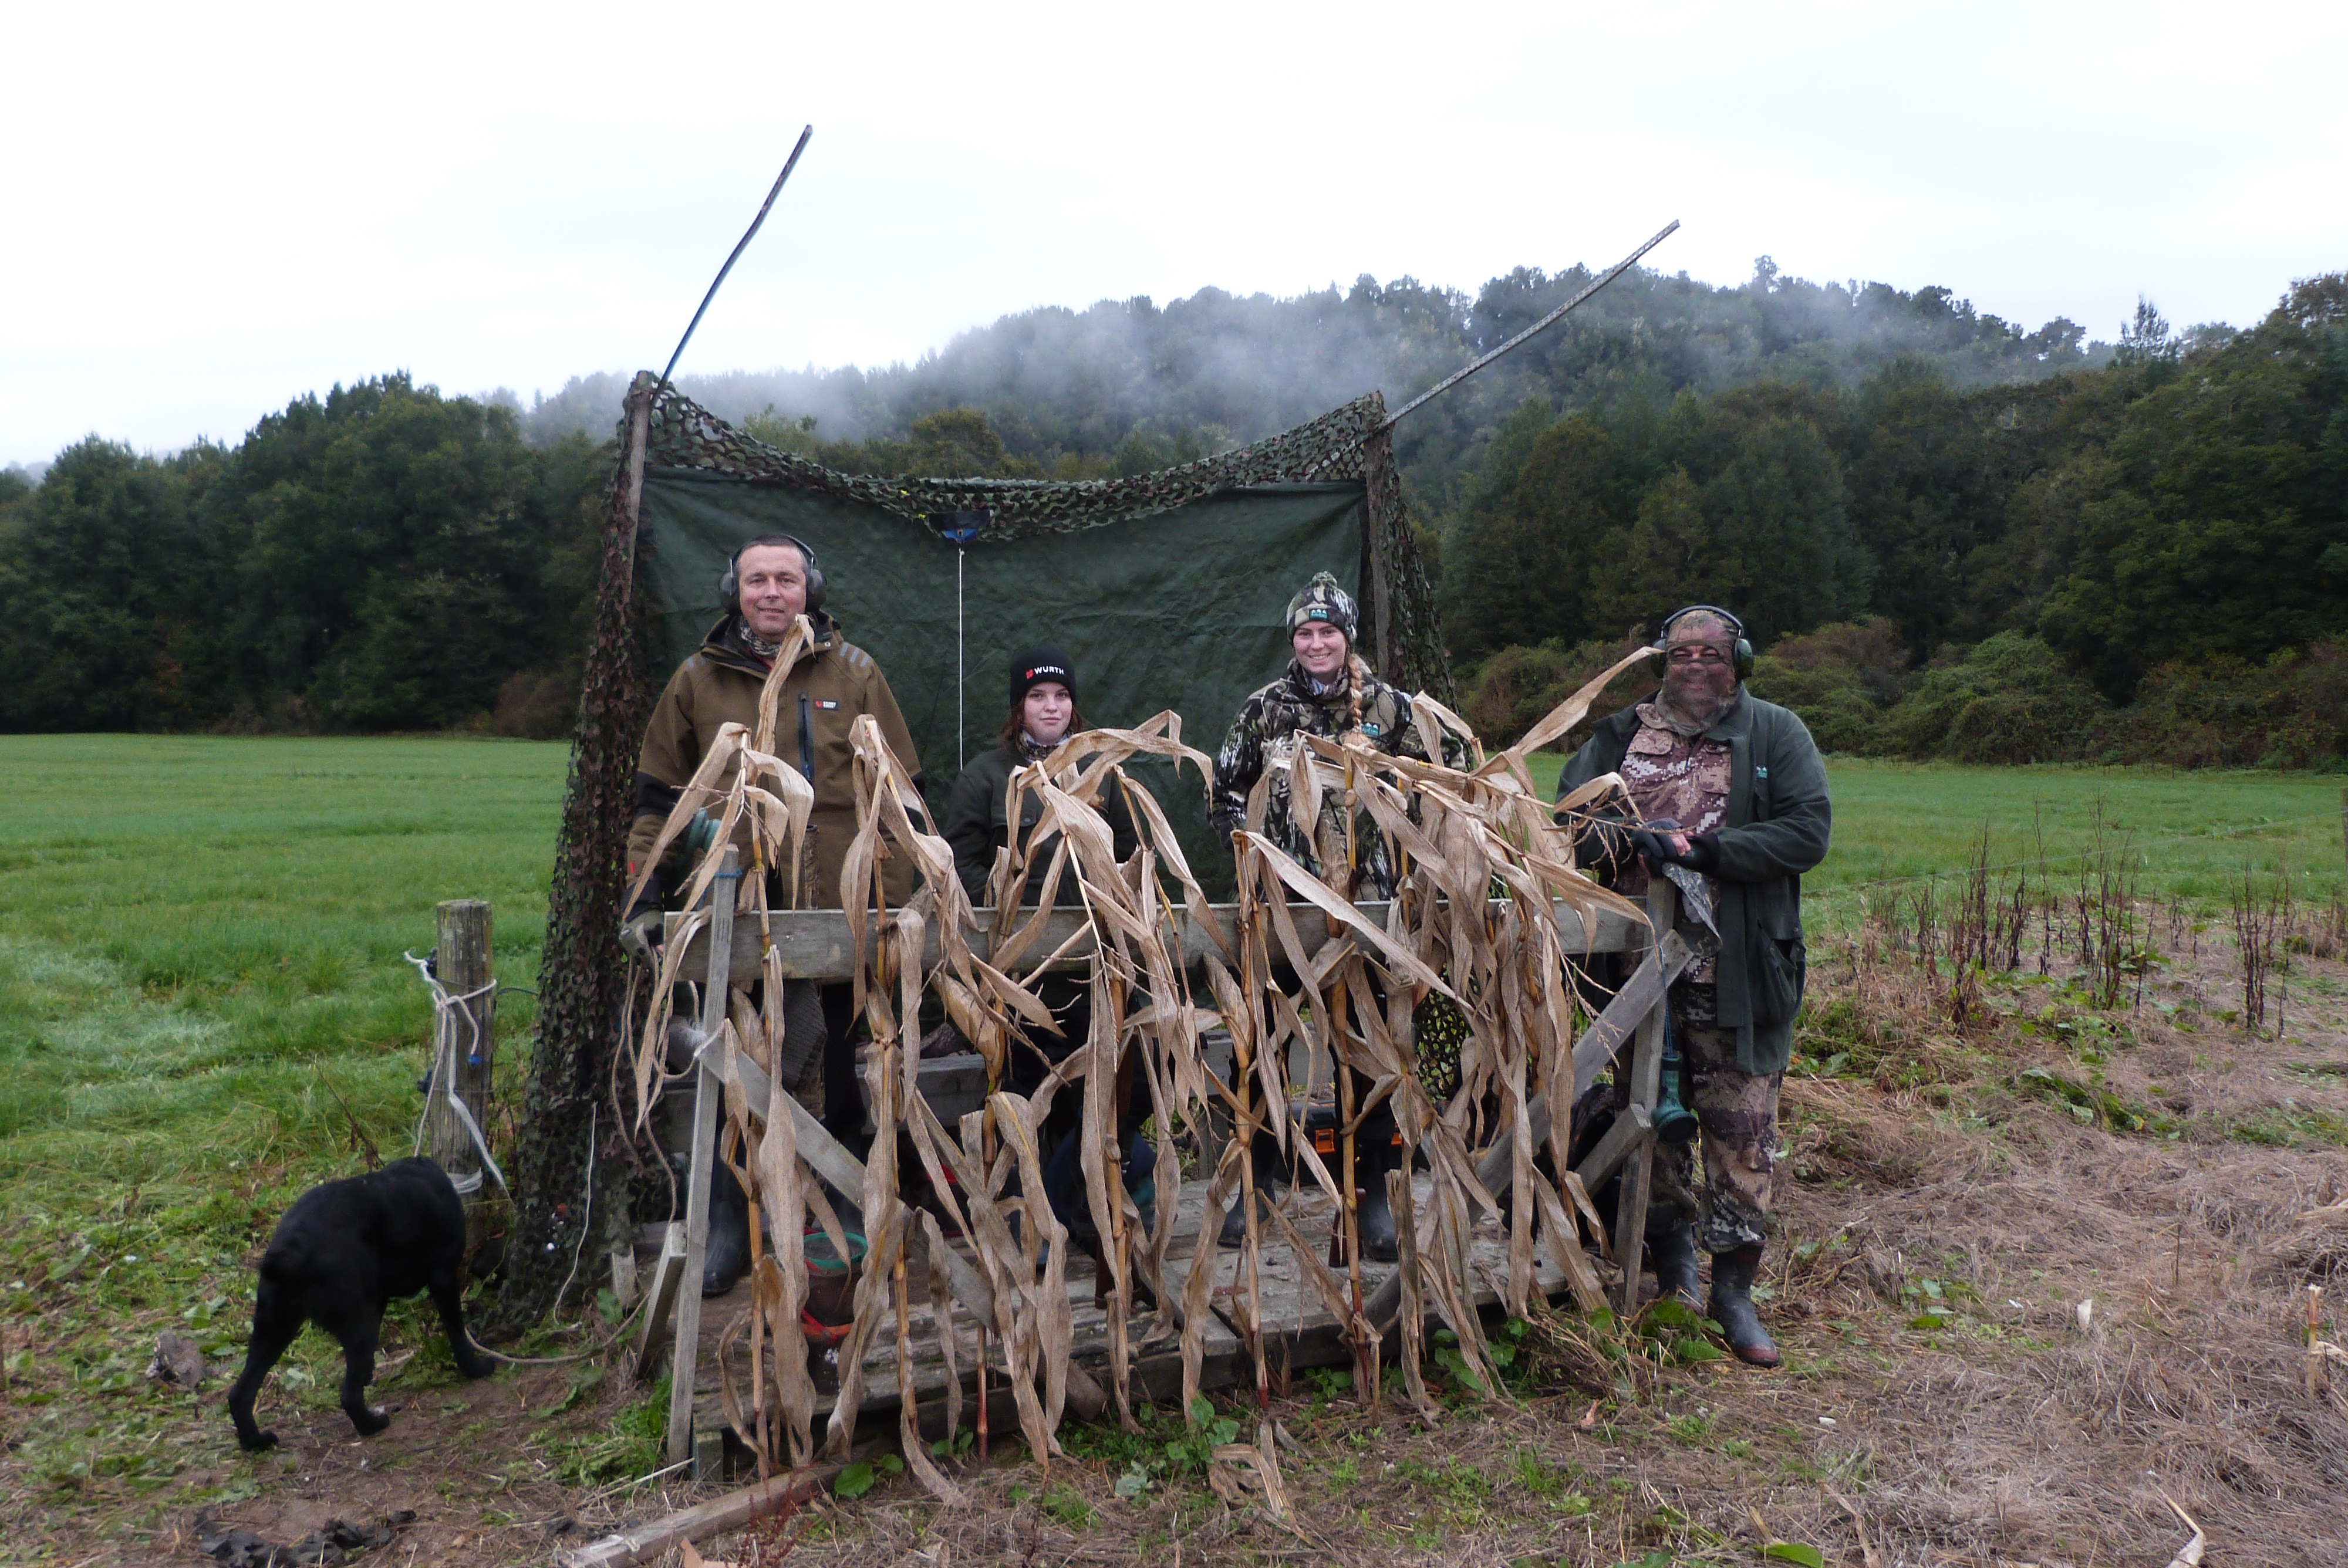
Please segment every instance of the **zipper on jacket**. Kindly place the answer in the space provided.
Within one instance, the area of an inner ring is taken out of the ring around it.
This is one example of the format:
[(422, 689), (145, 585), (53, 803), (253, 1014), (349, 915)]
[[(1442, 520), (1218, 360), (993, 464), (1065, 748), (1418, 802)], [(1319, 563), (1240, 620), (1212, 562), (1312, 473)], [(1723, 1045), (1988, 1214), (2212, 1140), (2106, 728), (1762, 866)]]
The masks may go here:
[(811, 786), (814, 781), (814, 766), (810, 697), (803, 692), (798, 697), (798, 733), (801, 772)]

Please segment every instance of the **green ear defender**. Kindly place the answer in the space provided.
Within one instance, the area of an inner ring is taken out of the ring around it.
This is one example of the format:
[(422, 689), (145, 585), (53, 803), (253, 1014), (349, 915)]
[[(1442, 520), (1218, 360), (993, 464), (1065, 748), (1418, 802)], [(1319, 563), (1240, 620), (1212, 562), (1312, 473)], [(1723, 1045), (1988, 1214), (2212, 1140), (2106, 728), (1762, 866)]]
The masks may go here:
[(1714, 605), (1695, 604), (1684, 607), (1665, 618), (1661, 626), (1653, 647), (1660, 651), (1666, 647), (1671, 629), (1676, 622), (1689, 615), (1701, 612), (1718, 617), (1734, 629), (1737, 638), (1733, 652), (1734, 668), (1740, 680), (1749, 677), (1754, 668), (1755, 651), (1740, 619), (1729, 611)]

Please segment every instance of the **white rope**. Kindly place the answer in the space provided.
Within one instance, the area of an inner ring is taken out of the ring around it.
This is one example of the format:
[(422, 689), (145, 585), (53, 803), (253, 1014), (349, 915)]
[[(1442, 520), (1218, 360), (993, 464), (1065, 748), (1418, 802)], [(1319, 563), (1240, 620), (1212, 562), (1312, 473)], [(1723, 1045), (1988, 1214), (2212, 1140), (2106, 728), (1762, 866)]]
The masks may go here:
[[(435, 1019), (433, 1055), (423, 1111), (419, 1115), (411, 1153), (421, 1155), (427, 1129), (437, 1099), (445, 1098), (501, 1191), (511, 1193), (474, 1116), (456, 1091), (456, 1057), (459, 1018), (471, 1038), (468, 1056), (476, 1055), (482, 1043), (483, 1023), (477, 1022), (468, 1005), (495, 993), (499, 988), (494, 980), (464, 993), (450, 993), (432, 971), (429, 960), (404, 951), (403, 958), (416, 968), (432, 994)], [(479, 1190), (481, 1179), (479, 1172), (451, 1179), (461, 1195)]]

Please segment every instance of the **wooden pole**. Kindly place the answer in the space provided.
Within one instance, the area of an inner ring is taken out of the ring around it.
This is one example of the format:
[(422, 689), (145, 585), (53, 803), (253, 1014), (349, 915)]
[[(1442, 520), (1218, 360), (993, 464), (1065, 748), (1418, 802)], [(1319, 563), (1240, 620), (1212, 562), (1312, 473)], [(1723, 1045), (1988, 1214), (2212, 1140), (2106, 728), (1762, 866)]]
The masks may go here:
[(851, 1450), (847, 1455), (767, 1479), (668, 1516), (596, 1541), (582, 1548), (557, 1554), (561, 1568), (622, 1568), (659, 1559), (680, 1542), (700, 1541), (806, 1501), (850, 1463), (870, 1461), (893, 1446), (887, 1440), (874, 1440)]
[[(1576, 1096), (1589, 1086), (1639, 1023), (1663, 1002), (1668, 989), (1691, 959), (1690, 950), (1675, 932), (1668, 932), (1576, 1043), (1574, 1052)], [(1513, 1158), (1514, 1128), (1504, 1128), (1476, 1166), (1478, 1183), (1490, 1192), (1504, 1184)], [(1403, 1284), (1398, 1271), (1387, 1276), (1365, 1309), (1373, 1327), (1383, 1333), (1394, 1323)], [(1528, 1103), (1525, 1135), (1537, 1146), (1549, 1138), (1551, 1119), (1545, 1093), (1535, 1093)], [(1590, 1161), (1577, 1172), (1594, 1186)], [(1622, 1156), (1617, 1150), (1604, 1168), (1609, 1174)], [(1605, 1153), (1615, 1139), (1614, 1131), (1599, 1146)], [(1634, 1132), (1617, 1124), (1626, 1142)], [(1632, 1121), (1635, 1129), (1640, 1112), (1634, 1107)]]
[[(701, 1285), (706, 1253), (710, 1189), (724, 1086), (705, 1053), (695, 1071), (695, 1103), (685, 1220), (686, 1252), (678, 1288), (666, 1454), (669, 1463), (683, 1462), (693, 1451), (692, 1419), (701, 1316)], [(717, 1031), (726, 1018), (735, 908), (740, 876), (738, 847), (729, 844), (720, 848), (720, 866), (710, 886), (711, 929), (710, 964), (703, 992), (700, 1028), (705, 1036)]]
[(470, 1231), (482, 1196), (484, 1165), (471, 1133), (444, 1098), (451, 1090), (486, 1137), (494, 1055), (494, 1002), (490, 903), (483, 900), (463, 899), (438, 903), (435, 978), (453, 1000), (448, 1025), (454, 1036), (448, 1061), (440, 1069), (450, 1077), (434, 1086), (437, 1098), (430, 1122), (430, 1153), (464, 1195)]
[[(1655, 1142), (1651, 1123), (1631, 1146), (1622, 1181), (1613, 1239), (1616, 1259), (1622, 1271), (1617, 1310), (1625, 1320), (1638, 1310), (1640, 1282), (1643, 1266), (1644, 1233), (1651, 1194)], [(1668, 990), (1640, 1025), (1632, 1064), (1629, 1113), (1646, 1112), (1651, 1119), (1660, 1087), (1664, 1026), (1669, 1005)], [(1676, 924), (1676, 891), (1667, 878), (1658, 875), (1650, 881), (1647, 907), (1656, 948)]]

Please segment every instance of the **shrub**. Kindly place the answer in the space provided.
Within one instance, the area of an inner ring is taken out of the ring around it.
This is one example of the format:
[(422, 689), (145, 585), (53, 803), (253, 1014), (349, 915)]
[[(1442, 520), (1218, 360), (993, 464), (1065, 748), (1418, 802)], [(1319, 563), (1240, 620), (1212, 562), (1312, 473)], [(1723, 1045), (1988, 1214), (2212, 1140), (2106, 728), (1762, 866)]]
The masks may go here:
[[(1630, 652), (1637, 644), (1628, 640), (1612, 642), (1590, 641), (1567, 648), (1556, 643), (1506, 647), (1489, 657), (1462, 682), (1462, 713), (1488, 747), (1498, 749), (1512, 743), (1592, 678)], [(1591, 705), (1587, 723), (1551, 745), (1552, 750), (1571, 750), (1587, 739), (1593, 723), (1651, 693), (1660, 682), (1660, 664), (1636, 665), (1611, 684)]]
[(520, 671), (502, 682), (490, 719), (490, 728), (499, 735), (540, 740), (565, 739), (571, 734), (578, 706), (578, 672)]
[(1901, 696), (1909, 656), (1891, 623), (1881, 617), (1834, 624), (1800, 635), (1781, 639), (1758, 659), (1749, 686), (1755, 694), (1788, 708), (1800, 716), (1823, 752), (1864, 754), (1879, 753), (1890, 748), (1883, 714)]
[(2333, 767), (2348, 757), (2348, 647), (2325, 640), (2303, 651), (2284, 650), (2261, 665), (2222, 654), (2197, 665), (2170, 661), (2148, 671), (2135, 703), (2122, 715), (2116, 743), (2127, 760), (2188, 766)]
[(2110, 712), (2088, 683), (2040, 639), (2011, 630), (1990, 638), (1959, 656), (1948, 651), (1923, 673), (1916, 687), (1884, 716), (1891, 747), (1903, 754), (1973, 763), (2017, 763), (2085, 759), (2102, 754), (2113, 739)]

